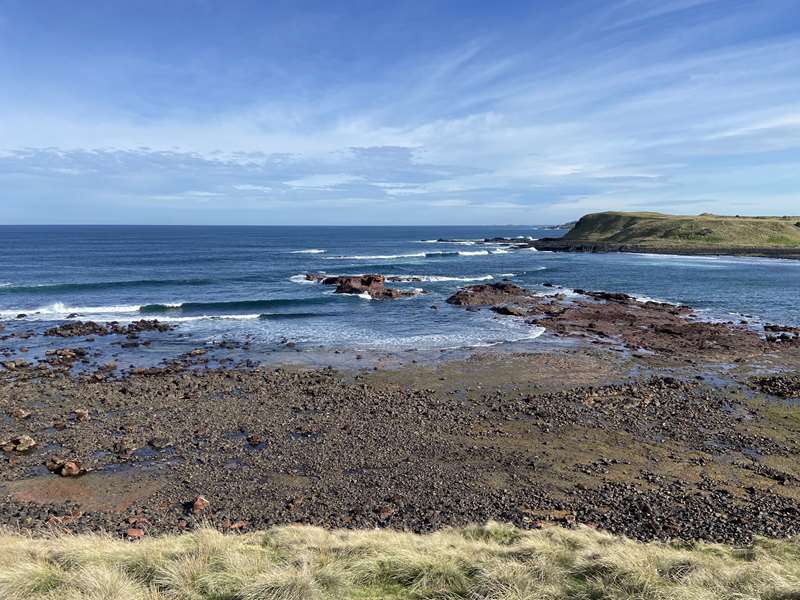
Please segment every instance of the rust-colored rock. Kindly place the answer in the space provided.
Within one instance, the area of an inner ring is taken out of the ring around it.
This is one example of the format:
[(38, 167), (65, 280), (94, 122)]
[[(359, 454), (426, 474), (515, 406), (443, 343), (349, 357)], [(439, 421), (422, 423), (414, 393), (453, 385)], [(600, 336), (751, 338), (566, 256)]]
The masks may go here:
[(48, 470), (63, 477), (76, 477), (84, 474), (88, 472), (88, 469), (84, 467), (80, 461), (75, 459), (64, 460), (57, 458), (51, 458), (45, 463)]
[(461, 289), (446, 300), (449, 304), (465, 306), (488, 305), (498, 305), (512, 302), (516, 303), (533, 298), (532, 293), (527, 290), (512, 283), (506, 282), (499, 282), (491, 284), (484, 284), (469, 286)]
[[(635, 350), (642, 349), (664, 355), (672, 355), (684, 360), (689, 354), (708, 358), (720, 356), (731, 357), (758, 355), (771, 350), (774, 345), (774, 339), (763, 339), (754, 331), (741, 324), (727, 323), (713, 323), (687, 318), (693, 314), (689, 307), (636, 298), (627, 294), (614, 292), (576, 290), (568, 297), (566, 293), (542, 294), (505, 282), (467, 286), (448, 298), (447, 303), (464, 306), (468, 310), (487, 305), (495, 312), (502, 315), (528, 316), (530, 324), (541, 326), (554, 335), (593, 339), (595, 343), (615, 343)], [(793, 332), (781, 332), (780, 342), (784, 345), (800, 345), (800, 337), (793, 337)]]
[(414, 290), (405, 290), (385, 287), (386, 277), (379, 274), (356, 275), (350, 276), (327, 276), (323, 274), (307, 274), (305, 279), (327, 285), (337, 286), (334, 293), (341, 294), (349, 294), (358, 295), (366, 293), (373, 299), (389, 299), (414, 296), (421, 292)]
[(126, 532), (126, 537), (130, 540), (137, 540), (143, 538), (145, 534), (144, 530), (140, 528), (129, 528)]
[(201, 496), (197, 496), (193, 502), (191, 509), (192, 513), (197, 514), (201, 513), (205, 511), (210, 507), (210, 503), (205, 497)]

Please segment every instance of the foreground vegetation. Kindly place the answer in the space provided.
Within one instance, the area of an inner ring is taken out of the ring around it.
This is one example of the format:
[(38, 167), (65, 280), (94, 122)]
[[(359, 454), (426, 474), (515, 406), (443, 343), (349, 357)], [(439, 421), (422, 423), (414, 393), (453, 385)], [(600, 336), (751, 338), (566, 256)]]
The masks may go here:
[(800, 540), (757, 540), (752, 547), (741, 549), (701, 543), (642, 544), (586, 528), (569, 530), (553, 527), (530, 531), (492, 523), (421, 536), (383, 530), (359, 531), (330, 531), (313, 527), (283, 527), (245, 535), (224, 535), (208, 527), (185, 535), (145, 539), (133, 543), (107, 537), (60, 535), (44, 538), (10, 533), (0, 534), (0, 599), (101, 600), (211, 599), (266, 600), (451, 598), (499, 600), (548, 599), (664, 599), (795, 600), (800, 598)]
[(800, 217), (737, 217), (706, 214), (697, 216), (680, 216), (655, 213), (604, 212), (586, 215), (580, 219), (572, 230), (565, 235), (563, 239), (621, 244), (635, 244), (655, 247), (689, 247), (696, 246), (709, 247), (800, 248)]

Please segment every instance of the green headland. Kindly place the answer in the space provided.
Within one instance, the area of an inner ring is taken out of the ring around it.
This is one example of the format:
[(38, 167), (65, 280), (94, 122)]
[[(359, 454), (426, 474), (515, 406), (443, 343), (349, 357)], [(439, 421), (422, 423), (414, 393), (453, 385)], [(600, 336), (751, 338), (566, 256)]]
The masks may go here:
[(702, 247), (800, 248), (800, 217), (774, 217), (724, 216), (709, 214), (694, 216), (683, 216), (644, 212), (602, 212), (583, 216), (569, 233), (565, 235), (564, 240), (573, 240), (669, 247), (697, 246)]
[(565, 236), (558, 238), (543, 238), (530, 244), (540, 250), (579, 252), (638, 252), (695, 255), (740, 255), (800, 259), (800, 216), (724, 216), (707, 213), (695, 216), (685, 216), (646, 212), (603, 212), (584, 215)]

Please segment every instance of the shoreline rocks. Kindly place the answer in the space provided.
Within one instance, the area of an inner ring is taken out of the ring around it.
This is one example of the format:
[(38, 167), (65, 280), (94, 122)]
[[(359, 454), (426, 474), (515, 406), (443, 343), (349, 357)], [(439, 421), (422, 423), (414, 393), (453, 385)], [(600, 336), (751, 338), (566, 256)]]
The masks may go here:
[(143, 319), (123, 326), (116, 322), (111, 322), (107, 324), (102, 324), (91, 321), (80, 321), (68, 322), (49, 329), (44, 332), (44, 336), (55, 337), (73, 337), (117, 335), (132, 335), (147, 331), (164, 332), (173, 330), (175, 326), (155, 320), (149, 320)]
[(448, 298), (448, 303), (474, 310), (486, 307), (499, 315), (525, 317), (530, 324), (543, 327), (552, 335), (589, 339), (596, 343), (620, 344), (632, 350), (647, 350), (663, 355), (673, 355), (685, 361), (693, 358), (724, 355), (731, 358), (747, 355), (762, 354), (773, 349), (776, 340), (786, 347), (800, 346), (800, 336), (796, 336), (793, 328), (770, 327), (767, 331), (781, 332), (780, 337), (769, 336), (765, 340), (755, 331), (741, 324), (708, 322), (692, 319), (694, 313), (690, 307), (652, 301), (643, 301), (624, 293), (575, 289), (569, 297), (562, 293), (540, 294), (508, 282), (465, 286)]
[(515, 284), (501, 281), (496, 283), (467, 286), (462, 288), (445, 300), (449, 304), (460, 306), (495, 305), (510, 302), (531, 302), (536, 299), (531, 292)]
[(393, 299), (405, 297), (412, 297), (421, 293), (416, 290), (403, 290), (395, 288), (389, 288), (385, 286), (386, 279), (385, 275), (375, 274), (344, 276), (331, 276), (310, 273), (305, 276), (307, 281), (313, 281), (325, 285), (335, 286), (334, 293), (358, 295), (367, 294), (374, 299)]

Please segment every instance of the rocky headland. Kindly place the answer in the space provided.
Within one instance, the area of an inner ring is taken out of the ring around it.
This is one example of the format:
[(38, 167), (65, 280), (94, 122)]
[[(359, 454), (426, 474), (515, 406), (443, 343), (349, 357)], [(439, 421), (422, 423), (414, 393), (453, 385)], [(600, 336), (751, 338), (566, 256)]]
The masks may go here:
[(561, 238), (547, 238), (536, 241), (535, 247), (540, 250), (580, 252), (629, 252), (698, 255), (736, 255), (799, 259), (800, 255), (800, 217), (752, 217), (705, 214), (694, 216), (683, 216), (654, 213), (605, 212), (585, 215)]
[[(541, 251), (595, 253), (619, 252), (686, 255), (690, 256), (723, 255), (792, 259), (800, 259), (800, 217), (752, 217), (711, 215), (685, 216), (650, 213), (606, 212), (585, 215), (576, 222), (548, 228), (554, 230), (568, 229), (563, 236), (537, 239), (515, 237), (507, 238), (499, 237), (468, 241), (472, 244), (502, 246), (512, 249), (535, 249)], [(462, 240), (439, 239), (439, 242), (466, 243)]]

